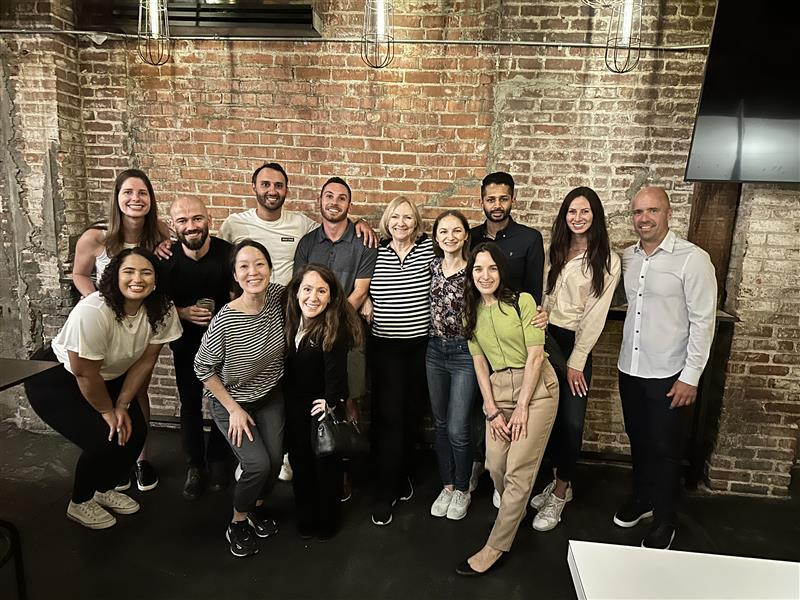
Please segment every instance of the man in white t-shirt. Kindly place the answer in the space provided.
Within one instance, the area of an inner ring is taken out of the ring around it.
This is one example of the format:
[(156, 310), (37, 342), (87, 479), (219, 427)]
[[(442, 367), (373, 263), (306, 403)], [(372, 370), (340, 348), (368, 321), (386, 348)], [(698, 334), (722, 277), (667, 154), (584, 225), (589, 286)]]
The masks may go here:
[[(301, 212), (286, 211), (282, 208), (288, 194), (288, 177), (283, 167), (277, 163), (265, 163), (256, 169), (252, 177), (252, 185), (257, 201), (257, 207), (231, 215), (224, 221), (218, 236), (234, 244), (244, 239), (252, 239), (261, 243), (268, 249), (272, 262), (272, 281), (285, 286), (290, 282), (293, 270), (293, 260), (297, 246), (304, 235), (317, 228), (320, 225)], [(364, 238), (364, 244), (377, 248), (377, 240), (372, 230), (362, 219), (356, 225), (356, 235)]]

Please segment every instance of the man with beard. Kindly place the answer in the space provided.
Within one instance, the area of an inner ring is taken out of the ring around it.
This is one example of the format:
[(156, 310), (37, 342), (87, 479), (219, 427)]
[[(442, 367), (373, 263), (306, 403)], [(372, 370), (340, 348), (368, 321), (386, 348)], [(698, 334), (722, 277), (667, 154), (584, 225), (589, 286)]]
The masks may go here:
[[(202, 405), (203, 386), (194, 373), (194, 359), (202, 338), (214, 313), (231, 300), (232, 275), (229, 263), (231, 246), (227, 241), (209, 235), (210, 220), (206, 207), (199, 199), (177, 199), (170, 207), (171, 226), (178, 240), (171, 246), (172, 255), (163, 265), (163, 274), (168, 286), (168, 292), (175, 305), (183, 327), (182, 337), (170, 343), (174, 358), (175, 374), (181, 407), (180, 414), (182, 447), (188, 464), (188, 469), (182, 495), (191, 501), (201, 494), (208, 479), (208, 487), (213, 491), (222, 490), (227, 484), (229, 447), (218, 427), (212, 426), (207, 446), (204, 439)], [(208, 299), (213, 300), (213, 312), (208, 307)], [(200, 299), (204, 300), (205, 306), (197, 306)]]
[(629, 437), (633, 467), (633, 490), (627, 501), (614, 515), (613, 521), (618, 527), (629, 528), (650, 517), (656, 517), (640, 545), (648, 548), (669, 549), (675, 536), (684, 450), (683, 434), (689, 406), (695, 402), (699, 380), (709, 357), (715, 326), (717, 286), (714, 267), (707, 252), (690, 242), (677, 237), (669, 228), (669, 219), (672, 213), (668, 195), (661, 187), (646, 187), (637, 193), (632, 202), (632, 222), (640, 241), (624, 250), (622, 257), (623, 279), (628, 305), (618, 363), (619, 388), (626, 432)]
[(496, 172), (488, 175), (483, 179), (481, 189), (481, 203), (486, 219), (484, 223), (469, 230), (471, 248), (482, 242), (494, 242), (504, 253), (507, 258), (507, 276), (509, 285), (516, 293), (529, 292), (540, 305), (542, 297), (544, 258), (543, 241), (541, 233), (537, 230), (515, 222), (511, 217), (511, 210), (515, 196), (515, 184), (511, 175), (504, 172)]
[[(303, 213), (282, 210), (288, 193), (288, 175), (279, 163), (266, 163), (255, 170), (252, 177), (252, 188), (256, 196), (257, 204), (256, 208), (230, 215), (224, 222), (219, 231), (220, 237), (234, 244), (244, 239), (252, 239), (261, 243), (267, 248), (273, 264), (272, 281), (286, 286), (291, 279), (293, 271), (293, 260), (297, 246), (304, 235), (317, 228), (318, 224)], [(364, 236), (364, 244), (376, 248), (377, 242), (371, 229), (363, 220), (356, 223), (356, 236)]]
[[(377, 249), (366, 246), (356, 239), (356, 226), (347, 218), (352, 196), (350, 186), (340, 177), (332, 177), (322, 187), (319, 198), (319, 203), (322, 225), (302, 238), (297, 248), (294, 259), (294, 268), (298, 269), (309, 262), (327, 266), (336, 276), (353, 308), (358, 311), (368, 295), (369, 287), (377, 257)], [(345, 405), (348, 417), (356, 419), (358, 415), (358, 402), (366, 393), (366, 368), (363, 349), (355, 347), (348, 355), (348, 375), (349, 397)], [(351, 493), (351, 483), (347, 464), (342, 495), (342, 501), (349, 500)]]

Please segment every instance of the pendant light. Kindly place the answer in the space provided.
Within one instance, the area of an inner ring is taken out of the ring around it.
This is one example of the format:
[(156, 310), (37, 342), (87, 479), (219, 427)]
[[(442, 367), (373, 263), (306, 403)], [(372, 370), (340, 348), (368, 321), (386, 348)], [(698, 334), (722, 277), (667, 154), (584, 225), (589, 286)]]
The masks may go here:
[(581, 0), (583, 4), (595, 9), (603, 9), (610, 8), (622, 2), (622, 0)]
[(151, 65), (156, 66), (165, 64), (170, 59), (170, 45), (168, 15), (166, 0), (139, 0), (138, 35), (138, 42), (137, 46), (138, 52), (143, 61)]
[(387, 67), (394, 57), (393, 0), (365, 0), (364, 18), (361, 39), (361, 58), (369, 66), (376, 69)]
[(639, 62), (641, 51), (642, 0), (623, 0), (622, 2), (612, 7), (612, 13), (610, 18), (605, 52), (605, 62), (608, 69), (616, 73), (625, 73), (633, 70)]

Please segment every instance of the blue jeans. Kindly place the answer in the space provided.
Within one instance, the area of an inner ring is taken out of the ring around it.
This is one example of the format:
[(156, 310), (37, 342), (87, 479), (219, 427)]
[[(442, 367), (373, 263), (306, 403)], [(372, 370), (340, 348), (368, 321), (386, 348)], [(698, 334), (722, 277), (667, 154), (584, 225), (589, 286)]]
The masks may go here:
[(426, 368), (429, 392), (435, 428), (435, 446), (443, 485), (453, 485), (460, 491), (468, 491), (473, 457), (473, 450), (471, 436), (471, 414), (478, 388), (472, 358), (469, 353), (466, 340), (459, 338), (452, 339), (432, 337), (429, 342), (426, 354)]

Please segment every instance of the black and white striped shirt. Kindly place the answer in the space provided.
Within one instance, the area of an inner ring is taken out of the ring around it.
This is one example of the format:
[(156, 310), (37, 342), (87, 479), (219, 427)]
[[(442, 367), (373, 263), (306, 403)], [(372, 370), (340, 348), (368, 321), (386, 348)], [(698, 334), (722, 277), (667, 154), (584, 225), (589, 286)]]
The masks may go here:
[(434, 257), (432, 240), (423, 234), (402, 262), (389, 244), (379, 247), (377, 260), (370, 285), (370, 294), (374, 306), (372, 328), (373, 336), (384, 338), (400, 338), (404, 339), (427, 336), (430, 318), (429, 290), (431, 279), (431, 263)]
[[(275, 283), (269, 283), (265, 305), (260, 314), (250, 315), (237, 311), (226, 305), (215, 315), (203, 337), (194, 362), (195, 372), (199, 380), (204, 381), (213, 375), (217, 375), (233, 399), (240, 403), (252, 402), (260, 399), (276, 386), (283, 374), (285, 350), (285, 341), (283, 327), (283, 287)], [(205, 394), (210, 398), (214, 397), (206, 388)]]

